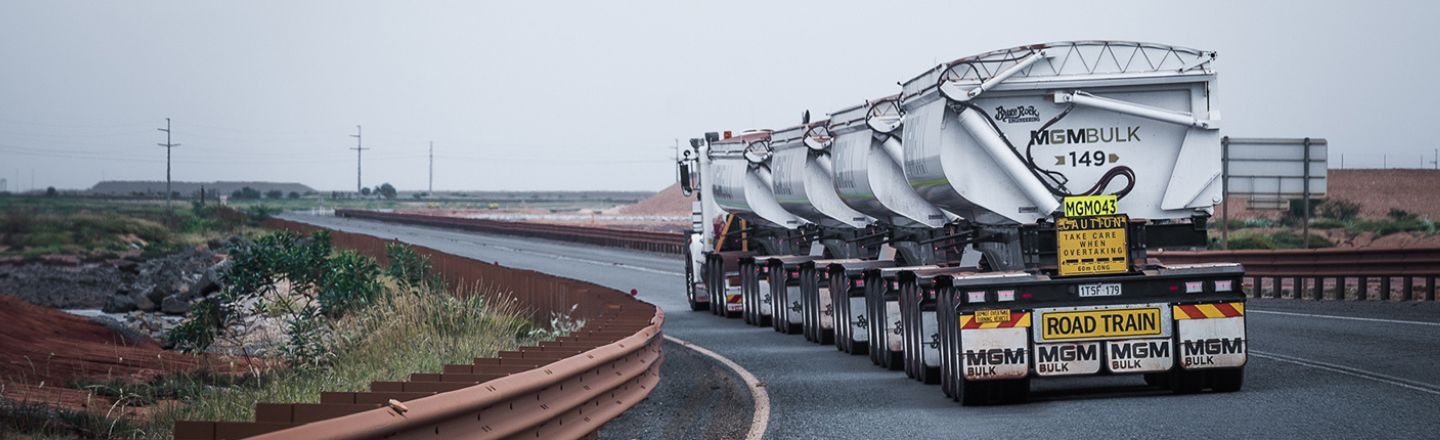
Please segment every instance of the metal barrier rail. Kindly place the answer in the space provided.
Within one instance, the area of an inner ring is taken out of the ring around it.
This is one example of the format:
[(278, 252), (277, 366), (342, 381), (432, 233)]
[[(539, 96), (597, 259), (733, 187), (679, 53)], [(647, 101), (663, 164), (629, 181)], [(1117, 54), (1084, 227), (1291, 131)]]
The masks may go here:
[(1250, 297), (1346, 300), (1409, 300), (1435, 301), (1437, 291), (1436, 281), (1440, 276), (1440, 248), (1365, 249), (1260, 250), (1159, 252), (1149, 255), (1167, 264), (1194, 264), (1228, 262), (1239, 263), (1245, 266), (1247, 292)]
[[(255, 422), (177, 422), (173, 435), (177, 440), (200, 439), (262, 438), (351, 439), (403, 436), (486, 438), (578, 438), (592, 435), (605, 423), (644, 399), (659, 381), (659, 365), (662, 360), (660, 331), (664, 318), (662, 310), (615, 290), (588, 283), (525, 270), (507, 268), (412, 245), (419, 254), (430, 256), (433, 267), (453, 285), (479, 281), (513, 292), (509, 298), (532, 316), (548, 318), (550, 312), (570, 312), (574, 306), (572, 317), (587, 320), (586, 327), (575, 334), (460, 365), (446, 365), (441, 373), (413, 373), (406, 382), (373, 382), (365, 392), (325, 392), (315, 404), (257, 404)], [(386, 240), (370, 236), (330, 231), (335, 247), (351, 249), (384, 262)], [(321, 229), (296, 222), (269, 220), (267, 227), (309, 232)]]
[(339, 217), (358, 218), (495, 233), (584, 243), (610, 247), (616, 247), (670, 254), (683, 254), (685, 244), (683, 234), (613, 229), (526, 222), (518, 222), (382, 212), (365, 210), (336, 209), (334, 214)]
[[(1437, 295), (1437, 279), (1440, 275), (1440, 248), (1264, 250), (1158, 252), (1152, 252), (1150, 256), (1168, 264), (1240, 263), (1245, 266), (1247, 291), (1250, 297), (1353, 300), (1411, 300), (1434, 301)], [(337, 210), (336, 214), (341, 216), (466, 229), (491, 233), (531, 236), (669, 253), (683, 254), (684, 235), (676, 234), (486, 220), (458, 219), (409, 214), (397, 214), (358, 210)]]

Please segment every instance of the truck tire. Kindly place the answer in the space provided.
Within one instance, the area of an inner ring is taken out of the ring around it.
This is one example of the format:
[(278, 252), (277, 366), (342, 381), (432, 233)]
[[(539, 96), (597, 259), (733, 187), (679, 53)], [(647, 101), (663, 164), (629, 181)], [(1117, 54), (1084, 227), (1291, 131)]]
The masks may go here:
[(709, 302), (703, 303), (697, 302), (693, 300), (688, 300), (689, 306), (692, 311), (704, 311), (709, 310), (710, 306)]
[(885, 351), (882, 355), (881, 366), (889, 370), (895, 371), (904, 370), (904, 352), (898, 352), (890, 351), (887, 346)]
[(1165, 388), (1168, 389), (1170, 385), (1169, 373), (1146, 373), (1143, 375), (1146, 385), (1153, 387)]
[(1209, 371), (1210, 384), (1213, 391), (1218, 392), (1233, 392), (1238, 391), (1243, 387), (1244, 377), (1244, 368), (1234, 368), (1232, 369), (1222, 369)]
[(960, 378), (956, 385), (958, 389), (956, 399), (960, 402), (962, 406), (972, 406), (985, 405), (989, 403), (991, 395), (991, 390), (994, 384), (990, 382), (980, 381), (971, 381)]
[(1202, 371), (1187, 371), (1182, 370), (1169, 373), (1170, 377), (1171, 389), (1178, 394), (1191, 394), (1200, 392), (1206, 386), (1206, 372)]
[(1028, 402), (1030, 391), (1030, 378), (1018, 379), (1002, 381), (999, 385), (1000, 390), (999, 401), (1006, 404), (1022, 404)]

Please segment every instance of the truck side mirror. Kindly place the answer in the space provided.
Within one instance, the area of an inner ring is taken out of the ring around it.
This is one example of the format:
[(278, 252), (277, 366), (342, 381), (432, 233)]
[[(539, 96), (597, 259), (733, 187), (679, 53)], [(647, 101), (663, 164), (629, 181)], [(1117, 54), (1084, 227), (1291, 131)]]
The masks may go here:
[(693, 184), (691, 180), (691, 171), (689, 162), (678, 164), (680, 186), (683, 193), (687, 197), (691, 196), (694, 191)]

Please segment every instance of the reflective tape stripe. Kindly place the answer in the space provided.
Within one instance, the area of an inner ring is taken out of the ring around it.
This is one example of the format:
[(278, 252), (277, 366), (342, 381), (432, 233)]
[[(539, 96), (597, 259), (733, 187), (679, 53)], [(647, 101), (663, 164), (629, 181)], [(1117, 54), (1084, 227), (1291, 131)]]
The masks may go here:
[(1003, 322), (981, 323), (975, 321), (974, 315), (961, 315), (961, 329), (984, 329), (1007, 328), (1027, 328), (1031, 326), (1031, 312), (1012, 312), (1010, 320)]
[(1223, 318), (1244, 316), (1244, 303), (1220, 303), (1218, 304), (1197, 304), (1177, 305), (1173, 306), (1174, 318), (1178, 320), (1189, 319)]

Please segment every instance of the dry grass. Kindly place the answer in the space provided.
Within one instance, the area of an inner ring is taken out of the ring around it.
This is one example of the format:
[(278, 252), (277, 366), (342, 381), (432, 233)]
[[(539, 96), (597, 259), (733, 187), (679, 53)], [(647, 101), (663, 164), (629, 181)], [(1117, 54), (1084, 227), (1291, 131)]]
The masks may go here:
[(165, 429), (147, 437), (168, 438), (168, 428), (177, 420), (252, 421), (255, 403), (316, 403), (322, 391), (365, 391), (372, 381), (405, 380), (411, 373), (440, 371), (445, 364), (468, 363), (477, 357), (493, 356), (500, 350), (515, 349), (529, 334), (530, 323), (520, 318), (511, 301), (491, 301), (507, 294), (473, 285), (460, 295), (437, 294), (395, 289), (388, 300), (345, 317), (336, 323), (337, 348), (329, 365), (281, 370), (257, 375), (253, 384), (221, 388), (207, 388), (186, 399), (186, 403), (158, 412), (149, 425), (154, 429)]

